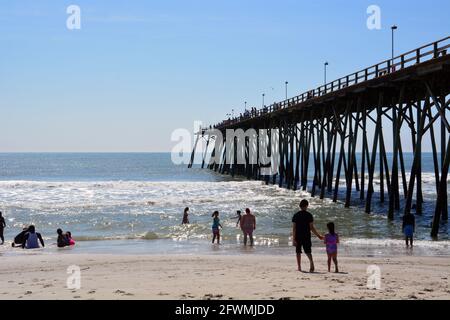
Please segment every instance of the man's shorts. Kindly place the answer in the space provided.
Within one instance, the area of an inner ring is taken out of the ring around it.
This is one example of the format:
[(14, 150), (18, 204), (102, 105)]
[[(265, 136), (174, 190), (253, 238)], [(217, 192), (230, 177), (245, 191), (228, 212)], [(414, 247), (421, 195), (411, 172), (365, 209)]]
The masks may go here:
[(252, 227), (245, 227), (241, 230), (243, 230), (244, 235), (252, 236), (253, 234), (254, 228)]
[(412, 238), (414, 234), (414, 227), (411, 225), (406, 225), (404, 228), (404, 233), (406, 237)]
[(312, 244), (311, 239), (297, 239), (296, 253), (298, 254), (302, 254), (302, 247), (305, 254), (311, 254), (312, 252)]

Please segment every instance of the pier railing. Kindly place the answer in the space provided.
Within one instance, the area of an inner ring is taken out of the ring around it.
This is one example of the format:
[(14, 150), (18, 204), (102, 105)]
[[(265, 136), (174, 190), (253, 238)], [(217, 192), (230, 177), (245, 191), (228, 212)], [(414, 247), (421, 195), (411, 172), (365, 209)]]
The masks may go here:
[(223, 122), (214, 126), (218, 128), (225, 125), (231, 125), (246, 120), (259, 117), (267, 114), (294, 106), (315, 98), (321, 97), (328, 94), (371, 80), (383, 77), (415, 65), (450, 54), (448, 50), (450, 47), (450, 36), (443, 39), (439, 40), (402, 54), (391, 59), (386, 60), (377, 64), (356, 72), (350, 74), (328, 83), (317, 88), (303, 93), (292, 98), (273, 104), (269, 106), (265, 106), (261, 109), (253, 109), (253, 111), (247, 111), (244, 115), (223, 121)]

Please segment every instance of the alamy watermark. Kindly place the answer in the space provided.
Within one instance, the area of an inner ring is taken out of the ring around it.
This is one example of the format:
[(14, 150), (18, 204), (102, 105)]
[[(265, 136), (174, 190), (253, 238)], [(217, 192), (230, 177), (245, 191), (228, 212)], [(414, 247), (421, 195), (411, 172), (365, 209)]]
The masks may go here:
[(69, 5), (66, 10), (66, 12), (69, 16), (67, 17), (66, 24), (67, 29), (72, 30), (77, 30), (81, 29), (81, 10), (79, 6), (77, 5)]
[[(193, 139), (189, 130), (185, 129), (177, 129), (172, 132), (171, 141), (177, 143), (172, 149), (172, 162), (178, 165), (190, 163), (190, 156), (193, 150), (200, 155), (206, 155), (214, 147), (214, 152), (209, 155), (209, 164), (218, 164), (224, 161), (228, 164), (233, 165), (258, 165), (261, 170), (261, 175), (277, 175), (280, 161), (279, 142), (279, 133), (278, 129), (249, 129), (245, 130), (241, 129), (227, 129), (223, 131), (215, 128), (201, 128), (201, 122), (195, 122), (194, 126), (196, 134), (202, 137), (193, 145)], [(199, 164), (203, 162), (205, 157), (196, 156), (193, 164)]]
[(79, 290), (81, 287), (81, 270), (79, 266), (75, 265), (72, 265), (67, 268), (67, 274), (69, 274), (66, 281), (67, 288), (70, 290)]
[(381, 22), (381, 8), (377, 5), (370, 5), (367, 9), (367, 13), (369, 16), (366, 23), (368, 29), (371, 30), (381, 30), (382, 27)]
[(369, 289), (376, 290), (380, 290), (381, 288), (381, 270), (379, 266), (375, 265), (371, 265), (367, 267), (366, 273), (368, 274), (367, 283), (367, 288)]

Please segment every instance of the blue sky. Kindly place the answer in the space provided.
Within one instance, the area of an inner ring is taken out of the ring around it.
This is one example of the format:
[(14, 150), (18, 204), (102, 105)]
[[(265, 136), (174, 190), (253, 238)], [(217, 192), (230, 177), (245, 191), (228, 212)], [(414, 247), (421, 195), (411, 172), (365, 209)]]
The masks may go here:
[[(406, 51), (449, 35), (448, 15), (450, 4), (448, 0), (422, 1), (359, 1), (229, 0), (225, 1), (181, 0), (151, 1), (71, 0), (16, 1), (2, 1), (0, 8), (0, 113), (1, 122), (0, 152), (29, 151), (170, 151), (173, 144), (170, 140), (171, 132), (177, 128), (191, 129), (195, 120), (211, 123), (221, 120), (232, 108), (241, 112), (245, 100), (250, 105), (261, 105), (261, 93), (266, 92), (266, 103), (284, 99), (284, 81), (289, 81), (289, 95), (292, 96), (323, 83), (323, 61), (329, 61), (329, 79), (336, 78), (386, 59), (390, 56), (390, 25), (398, 24), (396, 52)], [(66, 25), (66, 7), (76, 3), (81, 9), (81, 30), (67, 30)], [(373, 3), (381, 8), (382, 30), (370, 30), (366, 28), (367, 7)]]

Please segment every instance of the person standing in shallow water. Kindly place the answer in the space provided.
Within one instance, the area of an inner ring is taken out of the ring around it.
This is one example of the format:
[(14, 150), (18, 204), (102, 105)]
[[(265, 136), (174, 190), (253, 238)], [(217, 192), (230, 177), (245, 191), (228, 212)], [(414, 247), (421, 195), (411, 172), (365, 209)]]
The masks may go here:
[(254, 215), (251, 212), (249, 208), (245, 209), (246, 214), (241, 218), (241, 230), (243, 231), (244, 237), (244, 246), (248, 245), (247, 244), (247, 237), (251, 238), (250, 239), (250, 246), (253, 246), (254, 242), (253, 233), (256, 228), (256, 219)]
[(4, 217), (2, 216), (2, 212), (0, 212), (0, 237), (1, 243), (0, 245), (3, 245), (4, 243), (4, 228), (6, 227), (6, 223)]
[(403, 216), (402, 230), (405, 236), (406, 246), (409, 247), (409, 243), (412, 248), (413, 246), (413, 237), (415, 230), (415, 217), (412, 213), (408, 213)]
[(310, 264), (310, 273), (314, 272), (315, 269), (312, 254), (312, 250), (311, 231), (321, 240), (325, 238), (318, 233), (314, 226), (314, 220), (312, 215), (307, 210), (309, 203), (307, 200), (302, 200), (300, 203), (300, 211), (295, 214), (292, 219), (293, 227), (293, 244), (296, 248), (297, 263), (299, 271), (302, 271), (301, 265), (301, 261), (302, 247), (304, 252), (307, 256), (309, 260)]
[(220, 244), (220, 231), (219, 227), (222, 228), (223, 228), (221, 224), (220, 225), (219, 213), (220, 212), (216, 211), (212, 214), (213, 220), (212, 229), (213, 237), (212, 241), (213, 245), (214, 243), (217, 238), (217, 244)]
[(238, 210), (237, 209), (236, 220), (237, 218), (236, 227), (240, 226), (241, 221), (242, 217), (241, 212), (242, 211)]
[(183, 218), (182, 220), (182, 224), (189, 224), (189, 207), (186, 207), (184, 210)]

